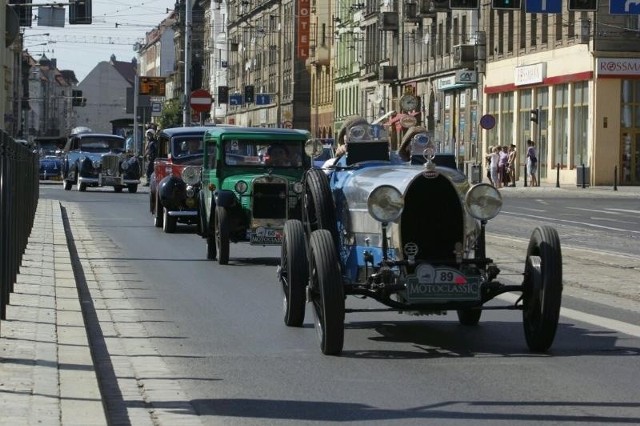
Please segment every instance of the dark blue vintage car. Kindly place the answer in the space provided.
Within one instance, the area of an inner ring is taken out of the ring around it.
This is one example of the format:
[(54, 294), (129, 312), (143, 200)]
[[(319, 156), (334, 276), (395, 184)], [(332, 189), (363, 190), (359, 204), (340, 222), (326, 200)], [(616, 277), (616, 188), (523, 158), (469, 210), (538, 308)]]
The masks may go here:
[(34, 140), (35, 148), (39, 156), (39, 176), (40, 180), (62, 180), (62, 165), (63, 163), (62, 154), (66, 141), (66, 137), (36, 137)]
[(139, 159), (126, 152), (125, 138), (117, 135), (96, 133), (88, 131), (84, 131), (70, 135), (64, 149), (63, 172), (64, 190), (71, 190), (75, 183), (79, 191), (85, 191), (89, 187), (102, 187), (106, 186), (113, 187), (115, 192), (120, 192), (126, 187), (131, 194), (137, 192), (141, 174), (141, 167)]
[[(328, 176), (323, 170), (313, 169), (306, 172), (303, 221), (291, 220), (285, 223), (279, 277), (284, 295), (284, 321), (289, 326), (302, 326), (306, 301), (311, 302), (322, 353), (331, 355), (340, 354), (343, 348), (345, 313), (350, 312), (345, 303), (346, 296), (375, 299), (390, 310), (417, 315), (430, 315), (456, 311), (461, 325), (476, 325), (486, 302), (505, 292), (519, 292), (523, 294), (514, 305), (490, 307), (522, 310), (526, 341), (531, 351), (546, 351), (552, 344), (558, 322), (562, 289), (562, 259), (558, 233), (552, 228), (544, 225), (533, 230), (525, 260), (522, 285), (508, 285), (498, 281), (499, 268), (485, 253), (485, 230), (488, 222), (498, 214), (503, 204), (499, 190), (488, 184), (471, 185), (465, 176), (455, 168), (438, 164), (435, 150), (425, 134), (418, 134), (403, 142), (399, 153), (389, 151), (389, 142), (383, 128), (361, 124), (345, 130), (346, 154), (336, 160)], [(318, 154), (322, 148), (309, 146), (307, 152)]]

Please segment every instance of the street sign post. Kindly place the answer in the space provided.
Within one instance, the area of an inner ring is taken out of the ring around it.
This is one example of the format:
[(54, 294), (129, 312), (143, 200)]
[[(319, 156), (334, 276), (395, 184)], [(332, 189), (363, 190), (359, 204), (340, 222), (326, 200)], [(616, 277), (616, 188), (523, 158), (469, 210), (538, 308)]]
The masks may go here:
[(193, 110), (200, 113), (202, 112), (206, 112), (211, 110), (212, 100), (211, 94), (207, 91), (203, 89), (197, 89), (191, 93), (190, 98), (190, 105)]
[(525, 13), (539, 13), (554, 14), (558, 14), (562, 13), (562, 0), (525, 0)]

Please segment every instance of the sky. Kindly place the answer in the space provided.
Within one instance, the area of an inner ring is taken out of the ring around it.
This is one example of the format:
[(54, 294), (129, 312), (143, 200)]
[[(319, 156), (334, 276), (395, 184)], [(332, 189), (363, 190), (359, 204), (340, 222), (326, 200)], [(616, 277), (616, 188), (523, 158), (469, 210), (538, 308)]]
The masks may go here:
[[(132, 46), (137, 41), (143, 42), (146, 33), (158, 25), (168, 14), (167, 9), (173, 10), (176, 0), (92, 0), (93, 23), (89, 25), (68, 25), (68, 6), (65, 6), (65, 27), (38, 26), (37, 19), (33, 19), (32, 28), (25, 28), (24, 46), (37, 61), (44, 53), (47, 57), (56, 59), (58, 70), (73, 70), (80, 83), (99, 62), (110, 60), (111, 55), (115, 54), (117, 60), (128, 62), (137, 55)], [(35, 5), (53, 3), (45, 0), (32, 0)], [(32, 15), (37, 16), (39, 7), (33, 6)]]

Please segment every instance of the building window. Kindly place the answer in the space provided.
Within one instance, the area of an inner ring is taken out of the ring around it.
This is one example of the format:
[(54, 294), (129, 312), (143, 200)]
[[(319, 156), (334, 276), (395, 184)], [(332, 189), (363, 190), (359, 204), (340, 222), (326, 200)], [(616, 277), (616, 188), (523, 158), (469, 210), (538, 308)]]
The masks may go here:
[(526, 89), (518, 92), (519, 100), (519, 138), (516, 143), (519, 152), (526, 152), (526, 145), (525, 143), (527, 139), (535, 139), (532, 134), (530, 117), (531, 111), (534, 108), (533, 103), (533, 94), (531, 89)]
[(573, 127), (574, 165), (588, 164), (588, 124), (589, 102), (589, 98), (588, 81), (578, 82), (573, 84)]
[[(500, 119), (499, 110), (500, 112), (499, 103), (499, 94), (492, 94), (488, 96), (488, 100), (487, 113), (492, 115), (498, 120)], [(486, 132), (487, 149), (492, 146), (498, 146), (498, 134), (495, 128)], [(487, 152), (485, 155), (489, 153)]]
[(567, 84), (562, 84), (554, 87), (554, 131), (553, 150), (555, 155), (554, 158), (554, 162), (559, 164), (565, 169), (568, 165), (568, 141), (569, 137), (568, 120), (568, 112), (569, 92)]
[(515, 33), (515, 19), (513, 11), (509, 11), (507, 17), (507, 22), (508, 30), (507, 28), (508, 34), (507, 32), (508, 37), (507, 42), (507, 52), (513, 53), (514, 47), (514, 40), (516, 36)]
[(513, 143), (513, 133), (514, 111), (514, 93), (512, 92), (502, 93), (500, 125), (500, 145), (507, 145)]
[(519, 16), (520, 16), (519, 43), (519, 48), (522, 50), (526, 49), (527, 45), (527, 14), (525, 13), (520, 13)]
[(546, 44), (548, 43), (549, 21), (548, 14), (540, 14), (542, 15), (541, 24), (541, 44)]
[(530, 27), (531, 33), (530, 40), (531, 46), (536, 46), (537, 44), (537, 25), (538, 21), (537, 14), (531, 14), (531, 20)]

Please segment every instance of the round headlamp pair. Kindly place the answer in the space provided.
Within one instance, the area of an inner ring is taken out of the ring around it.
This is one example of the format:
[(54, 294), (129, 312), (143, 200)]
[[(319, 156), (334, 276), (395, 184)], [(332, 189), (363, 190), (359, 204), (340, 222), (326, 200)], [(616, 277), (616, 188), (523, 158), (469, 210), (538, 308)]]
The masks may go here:
[(467, 193), (465, 197), (465, 204), (468, 212), (475, 218), (479, 220), (489, 220), (497, 216), (501, 210), (502, 204), (502, 198), (500, 192), (492, 185), (485, 183), (479, 183), (481, 184), (474, 185)]
[(187, 185), (194, 185), (200, 181), (201, 173), (201, 168), (194, 166), (188, 166), (183, 169), (181, 176), (184, 181)]

